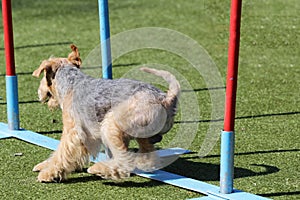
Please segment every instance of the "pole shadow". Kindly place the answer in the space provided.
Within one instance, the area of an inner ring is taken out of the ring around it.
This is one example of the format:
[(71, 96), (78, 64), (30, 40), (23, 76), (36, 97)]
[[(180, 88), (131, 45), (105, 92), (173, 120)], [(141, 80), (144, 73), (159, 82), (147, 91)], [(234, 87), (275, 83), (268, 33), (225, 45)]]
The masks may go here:
[[(66, 42), (62, 42), (50, 43), (38, 44), (26, 45), (14, 47), (15, 50), (21, 49), (34, 48), (40, 47), (51, 46), (65, 45), (69, 45), (73, 43), (74, 42), (68, 41)], [(1, 49), (0, 47), (0, 51), (4, 51), (6, 49), (2, 47)]]
[[(267, 114), (263, 114), (255, 115), (244, 116), (236, 117), (235, 120), (248, 119), (262, 118), (266, 117), (279, 116), (296, 115), (299, 115), (300, 113), (299, 111), (294, 111), (290, 112), (274, 113)], [(218, 122), (225, 120), (223, 119), (205, 119), (203, 120), (199, 120), (181, 121), (175, 121), (174, 123), (178, 124), (185, 123), (201, 123)]]
[[(26, 101), (20, 101), (17, 103), (22, 104), (27, 104), (40, 103), (40, 101), (36, 100), (30, 100)], [(8, 103), (6, 102), (0, 102), (0, 105), (5, 105)]]
[(291, 192), (279, 192), (269, 193), (257, 194), (257, 195), (265, 197), (273, 197), (288, 196), (293, 196), (300, 195), (300, 191), (293, 191)]

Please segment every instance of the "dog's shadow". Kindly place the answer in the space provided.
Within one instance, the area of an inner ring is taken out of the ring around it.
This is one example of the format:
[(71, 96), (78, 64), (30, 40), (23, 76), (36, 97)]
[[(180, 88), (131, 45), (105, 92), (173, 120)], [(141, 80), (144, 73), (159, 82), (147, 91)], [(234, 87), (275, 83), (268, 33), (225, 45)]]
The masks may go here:
[[(219, 181), (220, 165), (216, 164), (202, 162), (198, 162), (199, 158), (190, 154), (176, 160), (176, 161), (162, 170), (166, 170), (165, 171), (201, 181)], [(164, 184), (157, 181), (146, 179), (142, 182), (135, 182), (134, 180), (130, 180), (130, 178), (119, 181), (104, 180), (97, 176), (89, 175), (90, 176), (78, 177), (74, 177), (69, 179), (64, 183), (69, 184), (81, 182), (102, 181), (102, 184), (111, 186), (122, 187), (134, 187), (138, 188), (143, 187), (153, 187), (158, 186)], [(234, 178), (240, 178), (266, 175), (278, 172), (280, 169), (275, 166), (273, 166), (262, 164), (252, 164), (251, 166), (255, 168), (256, 171), (239, 167), (234, 167)]]
[(163, 184), (163, 183), (149, 179), (145, 179), (145, 181), (140, 182), (136, 182), (131, 179), (132, 178), (122, 179), (117, 181), (109, 180), (105, 180), (98, 176), (94, 175), (87, 174), (87, 169), (83, 169), (83, 172), (79, 172), (82, 174), (77, 175), (76, 173), (71, 177), (63, 182), (63, 184), (74, 184), (92, 182), (99, 183), (105, 185), (116, 187), (122, 187), (127, 188), (131, 187), (136, 188), (149, 187), (153, 187), (158, 186)]

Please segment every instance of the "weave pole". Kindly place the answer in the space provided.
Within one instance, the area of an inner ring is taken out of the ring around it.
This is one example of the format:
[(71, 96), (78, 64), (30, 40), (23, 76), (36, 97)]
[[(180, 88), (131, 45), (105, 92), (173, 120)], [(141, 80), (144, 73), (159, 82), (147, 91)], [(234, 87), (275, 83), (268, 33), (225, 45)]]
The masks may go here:
[(5, 54), (6, 64), (6, 92), (7, 106), (7, 110), (8, 128), (11, 130), (19, 130), (19, 116), (18, 93), (18, 83), (15, 68), (14, 51), (13, 34), (12, 17), (11, 0), (2, 0), (2, 13), (3, 17), (4, 39)]
[(109, 17), (108, 0), (98, 0), (99, 11), (100, 31), (101, 50), (102, 56), (102, 75), (104, 79), (112, 79), (112, 68), (111, 53), (110, 34)]
[(242, 0), (232, 0), (231, 3), (230, 26), (229, 46), (228, 51), (228, 64), (226, 86), (226, 95), (225, 110), (224, 125), (224, 129), (221, 134), (221, 146), (220, 185), (220, 192), (226, 194), (233, 193), (234, 164), (234, 140), (235, 136), (234, 131), (235, 113), (236, 105), (237, 78), (238, 72), (239, 48), (240, 38), (240, 28), (241, 16)]

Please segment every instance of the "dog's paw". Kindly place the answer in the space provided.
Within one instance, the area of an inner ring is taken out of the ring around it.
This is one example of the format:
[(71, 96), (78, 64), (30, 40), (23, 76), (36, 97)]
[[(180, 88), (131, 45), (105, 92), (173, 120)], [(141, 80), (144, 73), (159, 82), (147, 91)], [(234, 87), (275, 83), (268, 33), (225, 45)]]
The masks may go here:
[(64, 173), (53, 170), (48, 169), (40, 171), (37, 179), (38, 182), (46, 183), (55, 182), (60, 182), (64, 180), (65, 178), (65, 177)]
[(156, 170), (159, 169), (160, 164), (160, 160), (156, 153), (157, 152), (151, 152), (147, 153), (138, 153), (138, 154), (135, 159), (135, 164), (137, 169), (148, 172), (151, 172)]
[(34, 166), (33, 171), (35, 172), (39, 172), (48, 167), (49, 164), (48, 160), (46, 160)]
[(108, 179), (117, 180), (130, 177), (130, 172), (123, 170), (119, 168), (114, 168), (111, 166), (107, 166), (106, 164), (102, 163), (96, 163), (87, 170), (88, 173), (93, 174), (99, 176), (104, 179)]

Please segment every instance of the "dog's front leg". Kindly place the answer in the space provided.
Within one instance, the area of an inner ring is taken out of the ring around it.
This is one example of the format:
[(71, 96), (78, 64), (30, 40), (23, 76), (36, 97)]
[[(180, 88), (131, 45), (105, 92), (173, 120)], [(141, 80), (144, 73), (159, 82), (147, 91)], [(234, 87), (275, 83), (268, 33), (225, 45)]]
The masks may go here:
[(33, 171), (35, 172), (39, 172), (48, 167), (49, 163), (51, 159), (51, 157), (46, 160), (34, 166)]
[(63, 126), (64, 124), (63, 132), (60, 143), (57, 150), (55, 151), (49, 159), (37, 165), (34, 169), (37, 168), (40, 170), (38, 177), (38, 182), (59, 182), (66, 179), (68, 174), (78, 169), (81, 169), (88, 160), (88, 153), (78, 134), (79, 134), (75, 127), (75, 123), (73, 119), (67, 111), (63, 110)]
[(41, 169), (38, 176), (38, 182), (59, 182), (66, 179), (68, 174), (77, 169), (81, 168), (86, 163), (88, 156), (86, 149), (82, 144), (77, 138), (78, 138), (76, 131), (71, 131), (67, 132), (63, 132), (62, 138), (58, 148), (49, 159), (42, 163), (48, 166)]

